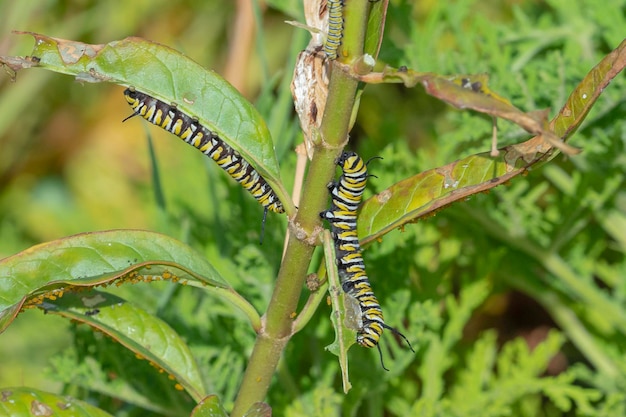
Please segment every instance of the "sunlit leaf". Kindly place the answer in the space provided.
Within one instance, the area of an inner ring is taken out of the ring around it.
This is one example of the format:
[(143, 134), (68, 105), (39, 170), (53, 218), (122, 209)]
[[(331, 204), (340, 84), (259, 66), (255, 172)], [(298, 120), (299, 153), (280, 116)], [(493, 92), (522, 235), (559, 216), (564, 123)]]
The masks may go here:
[(618, 47), (609, 54), (587, 74), (570, 95), (556, 117), (550, 122), (550, 126), (558, 136), (565, 138), (570, 137), (580, 125), (604, 90), (615, 77), (623, 70), (626, 65), (626, 38)]
[(103, 232), (85, 233), (38, 245), (0, 261), (0, 332), (7, 327), (21, 308), (40, 305), (46, 300), (54, 301), (68, 292), (90, 287), (158, 280), (166, 280), (225, 289), (230, 288), (219, 274), (206, 259), (183, 243), (164, 235), (146, 231), (116, 230)]

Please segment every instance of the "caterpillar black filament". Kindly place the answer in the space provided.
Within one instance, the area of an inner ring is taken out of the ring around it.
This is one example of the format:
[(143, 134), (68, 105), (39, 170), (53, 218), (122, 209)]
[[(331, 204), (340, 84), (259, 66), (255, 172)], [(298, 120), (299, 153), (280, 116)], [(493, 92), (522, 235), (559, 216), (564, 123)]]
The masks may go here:
[(324, 51), (329, 60), (333, 60), (337, 58), (337, 51), (342, 42), (344, 25), (343, 14), (343, 0), (328, 0), (328, 17), (329, 21), (328, 30), (328, 35), (324, 44)]
[(202, 125), (197, 119), (186, 114), (172, 105), (167, 104), (144, 93), (139, 92), (131, 87), (124, 91), (125, 98), (135, 113), (128, 118), (137, 115), (179, 137), (187, 143), (193, 146), (215, 161), (218, 165), (245, 188), (264, 207), (266, 212), (270, 210), (279, 213), (284, 213), (284, 207), (273, 190), (263, 177), (235, 150), (223, 141), (219, 136)]
[(337, 162), (343, 172), (338, 182), (329, 184), (332, 200), (331, 208), (319, 215), (330, 222), (332, 235), (335, 243), (336, 261), (343, 291), (357, 299), (361, 310), (363, 326), (357, 331), (357, 342), (360, 346), (371, 348), (377, 346), (382, 361), (382, 353), (378, 344), (384, 329), (388, 329), (403, 338), (409, 346), (413, 350), (407, 338), (397, 330), (385, 324), (381, 308), (373, 292), (366, 273), (357, 234), (357, 212), (367, 180), (367, 165), (355, 152), (344, 152)]

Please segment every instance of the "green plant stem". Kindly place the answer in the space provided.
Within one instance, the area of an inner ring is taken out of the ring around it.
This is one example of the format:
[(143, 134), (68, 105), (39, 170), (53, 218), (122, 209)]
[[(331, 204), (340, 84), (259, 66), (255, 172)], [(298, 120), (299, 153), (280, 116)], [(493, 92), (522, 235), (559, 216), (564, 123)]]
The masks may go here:
[[(285, 346), (293, 332), (292, 314), (296, 312), (299, 298), (313, 252), (314, 246), (297, 237), (300, 233), (291, 233), (284, 259), (279, 272), (275, 288), (265, 318), (265, 327), (260, 332), (242, 382), (232, 413), (233, 417), (242, 416), (254, 402), (262, 401), (266, 394), (280, 357)], [(357, 86), (357, 82), (341, 71), (334, 71), (330, 81), (328, 102), (326, 108), (336, 110), (325, 113), (320, 132), (326, 145), (317, 148), (304, 184), (303, 193), (306, 197), (291, 224), (307, 237), (313, 236), (320, 230), (321, 222), (319, 215), (327, 206), (328, 191), (326, 185), (335, 173), (335, 161), (347, 136), (350, 117)]]
[[(322, 141), (315, 149), (315, 154), (304, 182), (303, 193), (306, 197), (302, 202), (296, 215), (290, 222), (292, 230), (266, 315), (264, 325), (258, 337), (235, 402), (231, 417), (242, 417), (254, 403), (262, 401), (265, 397), (286, 343), (293, 334), (293, 315), (297, 310), (297, 306), (314, 249), (313, 238), (316, 245), (320, 240), (316, 237), (321, 229), (321, 220), (318, 214), (327, 207), (328, 193), (326, 186), (334, 175), (336, 169), (335, 162), (347, 140), (350, 127), (350, 120), (354, 108), (358, 82), (348, 74), (339, 69), (330, 61), (331, 73), (325, 110), (319, 131)], [(366, 2), (352, 2), (351, 16), (346, 15), (346, 28), (352, 27), (351, 37), (347, 37), (344, 45), (352, 51), (362, 51), (368, 16)]]

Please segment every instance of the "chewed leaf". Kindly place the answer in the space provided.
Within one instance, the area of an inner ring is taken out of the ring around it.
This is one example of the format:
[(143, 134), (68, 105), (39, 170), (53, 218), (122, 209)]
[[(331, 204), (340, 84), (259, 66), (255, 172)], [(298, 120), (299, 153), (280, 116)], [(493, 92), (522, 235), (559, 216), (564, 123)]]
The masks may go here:
[(261, 115), (235, 88), (215, 72), (205, 68), (181, 53), (166, 46), (140, 38), (134, 37), (99, 45), (92, 45), (30, 33), (35, 38), (36, 43), (31, 56), (26, 58), (10, 57), (0, 57), (0, 63), (5, 64), (14, 70), (36, 66), (60, 73), (73, 75), (81, 82), (111, 82), (126, 86), (131, 86), (166, 103), (175, 103), (180, 110), (196, 118), (244, 157), (268, 182), (284, 203), (290, 201), (279, 177), (279, 169), (270, 133)]
[(161, 279), (212, 287), (229, 289), (228, 285), (207, 260), (183, 243), (164, 235), (152, 232), (116, 230), (81, 234), (38, 245), (0, 261), (0, 331), (4, 331), (21, 308), (38, 306), (46, 300), (54, 301), (68, 292), (90, 287)]
[(167, 372), (179, 389), (184, 388), (197, 402), (206, 395), (199, 369), (186, 343), (169, 325), (160, 319), (112, 294), (94, 291), (77, 294), (67, 294), (61, 298), (43, 302), (42, 306), (48, 314), (56, 314), (80, 323), (84, 323), (107, 335), (133, 352), (139, 358), (146, 360), (159, 371)]
[(75, 399), (65, 395), (54, 394), (32, 388), (22, 387), (16, 387), (14, 388), (4, 388), (0, 389), (0, 415), (7, 416), (47, 416), (70, 417), (111, 417), (110, 414), (86, 402)]
[[(554, 143), (545, 140), (545, 134), (532, 138), (522, 143), (502, 148), (499, 157), (492, 157), (488, 152), (472, 155), (442, 167), (426, 171), (395, 184), (364, 202), (361, 208), (358, 225), (358, 233), (362, 244), (366, 244), (403, 225), (412, 222), (445, 206), (479, 192), (488, 190), (526, 172), (532, 166), (550, 159), (554, 154)], [(569, 139), (603, 91), (615, 76), (621, 72), (626, 65), (626, 40), (621, 45), (590, 71), (570, 96), (558, 115), (550, 123), (550, 129), (554, 129), (552, 136), (561, 138), (565, 141)], [(499, 97), (491, 97), (495, 103), (507, 104)], [(484, 87), (476, 84), (475, 89), (480, 89)], [(469, 85), (476, 81), (469, 80)]]

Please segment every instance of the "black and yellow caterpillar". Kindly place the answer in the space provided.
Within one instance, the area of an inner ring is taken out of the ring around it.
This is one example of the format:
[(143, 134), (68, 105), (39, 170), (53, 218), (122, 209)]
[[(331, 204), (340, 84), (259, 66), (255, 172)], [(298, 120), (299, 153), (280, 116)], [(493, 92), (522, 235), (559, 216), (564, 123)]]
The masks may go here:
[(328, 17), (329, 21), (328, 30), (328, 34), (323, 46), (325, 53), (329, 60), (333, 60), (337, 58), (337, 51), (342, 41), (344, 28), (343, 11), (343, 0), (328, 0)]
[(331, 208), (320, 213), (321, 217), (329, 221), (336, 251), (336, 261), (343, 291), (352, 296), (358, 301), (362, 316), (362, 326), (357, 333), (357, 342), (360, 346), (371, 348), (376, 346), (381, 356), (379, 341), (384, 329), (388, 329), (403, 338), (412, 349), (411, 345), (405, 336), (397, 330), (385, 324), (382, 311), (377, 299), (372, 290), (366, 271), (357, 234), (357, 209), (360, 204), (367, 180), (367, 165), (355, 152), (344, 152), (337, 161), (343, 172), (338, 182), (329, 184), (332, 200)]
[(179, 137), (187, 143), (193, 146), (212, 159), (225, 171), (245, 188), (266, 209), (278, 213), (284, 213), (284, 208), (274, 191), (264, 178), (235, 150), (227, 144), (216, 134), (201, 124), (197, 119), (186, 114), (180, 110), (174, 105), (170, 105), (147, 94), (139, 92), (132, 87), (124, 90), (124, 95), (134, 112), (129, 118), (137, 115)]

